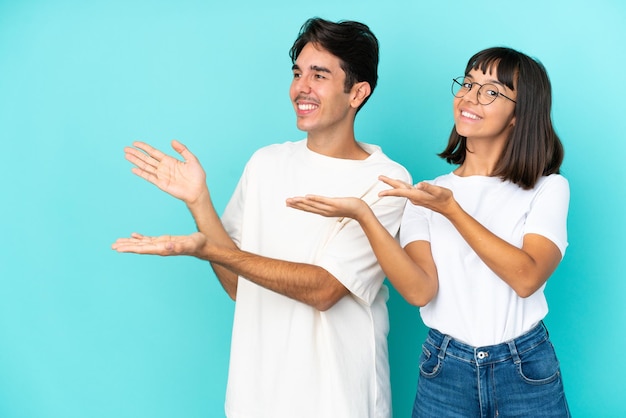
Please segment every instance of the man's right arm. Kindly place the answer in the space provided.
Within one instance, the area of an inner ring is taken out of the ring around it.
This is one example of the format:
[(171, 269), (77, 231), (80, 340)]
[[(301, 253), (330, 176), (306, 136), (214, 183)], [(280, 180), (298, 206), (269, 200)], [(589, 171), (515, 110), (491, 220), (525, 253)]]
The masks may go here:
[[(197, 229), (210, 239), (217, 245), (229, 250), (237, 250), (238, 248), (226, 231), (215, 209), (207, 186), (197, 199), (193, 202), (186, 202), (189, 210), (196, 224)], [(239, 275), (221, 265), (213, 262), (205, 254), (197, 254), (196, 257), (210, 261), (213, 270), (224, 289), (231, 298), (236, 301), (237, 288)]]
[(220, 283), (231, 298), (236, 299), (239, 275), (261, 286), (321, 310), (328, 309), (349, 293), (348, 289), (336, 278), (324, 268), (311, 264), (290, 262), (261, 256), (240, 250), (223, 225), (213, 205), (207, 185), (205, 172), (198, 160), (184, 145), (177, 141), (172, 141), (172, 148), (183, 157), (184, 162), (167, 155), (143, 142), (134, 142), (136, 148), (126, 147), (126, 158), (135, 165), (133, 173), (152, 183), (165, 192), (185, 202), (193, 217), (200, 234), (192, 234), (188, 236), (166, 236), (155, 238), (134, 234), (131, 238), (118, 240), (113, 246), (117, 251), (164, 255), (189, 255), (209, 261)]
[[(125, 156), (128, 161), (134, 164), (133, 173), (151, 183), (172, 196), (185, 202), (195, 220), (198, 230), (202, 232), (216, 243), (227, 248), (236, 248), (235, 244), (226, 232), (212, 203), (206, 180), (206, 174), (197, 157), (183, 144), (175, 140), (171, 144), (174, 150), (182, 157), (182, 161), (166, 154), (146, 143), (139, 141), (134, 142), (132, 147), (125, 147)], [(234, 300), (236, 295), (238, 276), (222, 266), (211, 264), (221, 284), (230, 297)], [(197, 241), (190, 239), (185, 243), (194, 248)], [(191, 247), (186, 247), (185, 252)]]

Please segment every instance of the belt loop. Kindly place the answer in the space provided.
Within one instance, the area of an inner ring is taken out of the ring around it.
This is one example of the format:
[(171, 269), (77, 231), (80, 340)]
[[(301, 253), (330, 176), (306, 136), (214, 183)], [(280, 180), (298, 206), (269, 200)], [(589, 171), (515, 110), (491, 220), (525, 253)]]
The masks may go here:
[(438, 356), (439, 359), (442, 360), (444, 359), (445, 354), (447, 350), (447, 347), (451, 339), (451, 337), (447, 335), (444, 335), (444, 337), (442, 341), (440, 350)]
[(521, 362), (521, 360), (518, 353), (516, 345), (514, 340), (511, 340), (507, 342), (514, 362), (514, 364), (519, 365)]

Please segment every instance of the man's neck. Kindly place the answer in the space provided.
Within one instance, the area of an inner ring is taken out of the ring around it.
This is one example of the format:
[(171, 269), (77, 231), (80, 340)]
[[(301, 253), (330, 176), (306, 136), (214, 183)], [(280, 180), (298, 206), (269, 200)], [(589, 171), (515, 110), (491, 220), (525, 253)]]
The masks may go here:
[(309, 135), (307, 138), (307, 146), (310, 150), (319, 154), (334, 158), (356, 160), (363, 160), (369, 157), (369, 153), (362, 148), (354, 138), (337, 141), (338, 140), (318, 140), (314, 139)]
[(356, 140), (354, 135), (354, 131), (351, 129), (342, 132), (336, 130), (332, 132), (308, 132), (307, 137), (307, 147), (314, 152), (333, 158), (357, 160), (365, 160), (370, 154), (362, 148)]

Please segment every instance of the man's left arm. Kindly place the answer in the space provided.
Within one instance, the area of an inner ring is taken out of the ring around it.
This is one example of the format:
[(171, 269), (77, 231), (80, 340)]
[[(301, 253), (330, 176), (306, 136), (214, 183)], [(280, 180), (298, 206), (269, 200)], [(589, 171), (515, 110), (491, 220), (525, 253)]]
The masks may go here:
[(168, 256), (187, 255), (206, 260), (216, 267), (221, 267), (233, 275), (244, 277), (258, 285), (311, 306), (321, 311), (327, 310), (349, 293), (346, 287), (324, 268), (311, 264), (291, 262), (258, 255), (238, 249), (235, 245), (227, 246), (212, 240), (200, 231), (186, 236), (176, 236), (166, 235), (158, 237), (152, 237), (134, 233), (128, 238), (120, 238), (112, 246), (117, 252)]
[(258, 285), (311, 306), (321, 311), (327, 310), (349, 293), (348, 289), (336, 278), (325, 269), (316, 265), (286, 261), (262, 256), (241, 250), (234, 247), (226, 247), (207, 243), (197, 256), (200, 258), (209, 260)]

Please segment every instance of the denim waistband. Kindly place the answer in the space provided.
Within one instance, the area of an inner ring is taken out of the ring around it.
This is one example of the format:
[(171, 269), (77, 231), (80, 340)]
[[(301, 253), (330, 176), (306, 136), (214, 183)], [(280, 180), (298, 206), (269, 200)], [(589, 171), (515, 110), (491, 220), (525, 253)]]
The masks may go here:
[(543, 342), (549, 339), (548, 331), (541, 320), (534, 328), (517, 338), (495, 345), (479, 347), (474, 347), (457, 340), (434, 329), (430, 329), (428, 334), (427, 341), (440, 349), (438, 355), (442, 360), (446, 355), (479, 365), (483, 365), (505, 361), (512, 358), (517, 364), (520, 360), (519, 355), (529, 351)]

